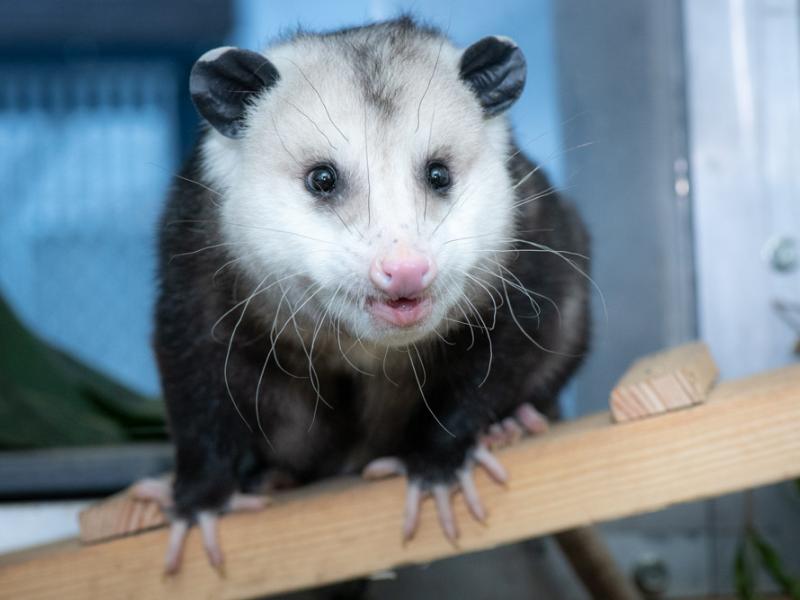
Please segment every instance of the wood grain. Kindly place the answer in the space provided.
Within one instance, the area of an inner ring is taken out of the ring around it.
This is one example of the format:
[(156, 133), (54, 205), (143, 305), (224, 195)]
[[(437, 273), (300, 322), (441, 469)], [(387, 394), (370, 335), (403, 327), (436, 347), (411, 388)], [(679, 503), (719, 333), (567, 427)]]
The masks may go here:
[(93, 543), (131, 534), (149, 529), (161, 527), (167, 525), (167, 520), (160, 507), (156, 502), (139, 500), (132, 498), (128, 490), (90, 506), (81, 512), (79, 517), (80, 527), (80, 540), (85, 543)]
[(622, 422), (638, 419), (682, 408), (686, 408), (704, 401), (718, 376), (718, 369), (705, 343), (698, 342), (681, 346), (637, 360), (624, 375), (612, 391), (610, 401), (611, 412), (615, 421)]
[(472, 522), (459, 498), (455, 506), (462, 532), (458, 548), (449, 545), (440, 533), (430, 500), (424, 504), (420, 534), (404, 547), (399, 536), (405, 484), (400, 478), (371, 483), (343, 479), (293, 493), (261, 513), (227, 516), (221, 523), (221, 537), (227, 559), (226, 576), (221, 576), (207, 565), (197, 530), (191, 533), (181, 574), (167, 580), (160, 575), (168, 531), (161, 529), (96, 545), (46, 548), (0, 559), (0, 595), (4, 598), (57, 598), (68, 600), (91, 598), (249, 598), (361, 576), (411, 563), (422, 563), (460, 553), (479, 550), (577, 526), (655, 510), (674, 504), (774, 482), (800, 475), (800, 365), (717, 386), (704, 405), (615, 426), (607, 412), (555, 427), (549, 433), (499, 453), (512, 478), (506, 489), (494, 485), (481, 475), (476, 480), (490, 514), (487, 526)]

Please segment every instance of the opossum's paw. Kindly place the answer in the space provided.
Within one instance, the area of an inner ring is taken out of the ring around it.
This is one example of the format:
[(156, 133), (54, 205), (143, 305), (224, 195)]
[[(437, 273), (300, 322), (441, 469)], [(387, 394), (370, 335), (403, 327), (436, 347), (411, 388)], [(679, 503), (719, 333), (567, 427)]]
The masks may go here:
[(365, 478), (372, 479), (395, 475), (406, 475), (408, 479), (402, 532), (404, 541), (412, 539), (418, 527), (422, 501), (429, 495), (433, 497), (441, 527), (446, 537), (453, 543), (458, 539), (459, 533), (452, 506), (452, 497), (456, 492), (460, 491), (470, 512), (477, 521), (484, 522), (486, 518), (486, 512), (481, 502), (473, 478), (473, 470), (476, 465), (482, 466), (497, 483), (504, 484), (508, 477), (505, 468), (484, 444), (479, 444), (470, 454), (462, 467), (458, 469), (448, 478), (434, 478), (408, 473), (403, 461), (395, 457), (385, 457), (374, 460), (365, 467), (362, 473)]
[(492, 448), (504, 447), (514, 444), (527, 434), (534, 435), (546, 432), (549, 427), (548, 419), (530, 403), (523, 403), (514, 411), (513, 415), (491, 425), (483, 438), (486, 444)]
[[(261, 510), (269, 504), (269, 497), (235, 492), (230, 498), (221, 511), (204, 510), (197, 512), (194, 519), (178, 518), (171, 517), (170, 535), (164, 562), (165, 575), (173, 575), (179, 571), (184, 548), (189, 529), (195, 520), (199, 526), (210, 565), (223, 574), (224, 558), (219, 541), (218, 522), (220, 512), (244, 512)], [(131, 495), (137, 499), (157, 502), (166, 514), (171, 515), (174, 508), (171, 482), (166, 479), (142, 479), (131, 488)]]

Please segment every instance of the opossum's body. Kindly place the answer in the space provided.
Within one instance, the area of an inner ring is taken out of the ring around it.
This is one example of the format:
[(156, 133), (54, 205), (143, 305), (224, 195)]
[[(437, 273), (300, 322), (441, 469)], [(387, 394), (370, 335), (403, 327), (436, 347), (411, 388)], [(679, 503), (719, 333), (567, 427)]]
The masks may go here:
[[(254, 476), (272, 468), (305, 482), (340, 473), (355, 473), (376, 457), (396, 456), (417, 491), (457, 481), (469, 465), (480, 433), (527, 401), (550, 414), (558, 393), (586, 350), (588, 326), (587, 237), (578, 216), (552, 189), (542, 173), (513, 145), (502, 112), (520, 93), (518, 49), (497, 37), (479, 42), (463, 55), (438, 33), (402, 20), (323, 36), (302, 34), (267, 52), (268, 61), (223, 50), (199, 60), (193, 80), (194, 102), (213, 126), (175, 184), (163, 220), (155, 345), (176, 449), (175, 508), (179, 519), (220, 510), (236, 491), (246, 491)], [(319, 193), (332, 173), (341, 184), (331, 192)], [(236, 92), (251, 94), (239, 108), (229, 95)], [(224, 95), (214, 89), (219, 72), (225, 72)]]

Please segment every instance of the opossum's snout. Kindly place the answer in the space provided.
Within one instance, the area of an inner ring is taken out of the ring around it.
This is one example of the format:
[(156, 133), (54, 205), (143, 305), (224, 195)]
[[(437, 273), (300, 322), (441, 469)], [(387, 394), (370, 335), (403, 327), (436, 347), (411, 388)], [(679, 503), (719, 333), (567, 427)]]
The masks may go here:
[(389, 252), (375, 258), (370, 265), (369, 276), (379, 294), (368, 299), (367, 306), (373, 315), (396, 326), (404, 327), (415, 325), (430, 315), (432, 300), (424, 294), (435, 278), (437, 271), (435, 262), (431, 257), (404, 244), (394, 244)]

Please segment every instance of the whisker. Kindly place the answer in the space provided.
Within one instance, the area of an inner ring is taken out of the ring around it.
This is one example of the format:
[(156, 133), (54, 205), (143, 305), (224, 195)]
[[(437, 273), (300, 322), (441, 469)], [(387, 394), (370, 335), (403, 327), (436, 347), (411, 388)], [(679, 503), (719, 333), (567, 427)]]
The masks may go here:
[(424, 393), (411, 353), (409, 348), (406, 348), (410, 364), (419, 392), (426, 407), (435, 420), (444, 431), (454, 438), (456, 437), (442, 422), (433, 411)]
[(349, 143), (349, 139), (333, 120), (327, 106), (318, 90), (310, 80), (300, 66), (289, 58), (281, 57), (291, 63), (300, 73), (306, 82), (312, 89), (321, 103), (329, 121), (345, 141)]
[(419, 101), (417, 109), (417, 125), (416, 123), (415, 133), (419, 131), (420, 121), (420, 113), (422, 104), (429, 90), (436, 73), (440, 59), (441, 53), (444, 44), (444, 40), (443, 38), (439, 45), (439, 46), (434, 64), (433, 69), (422, 96)]

